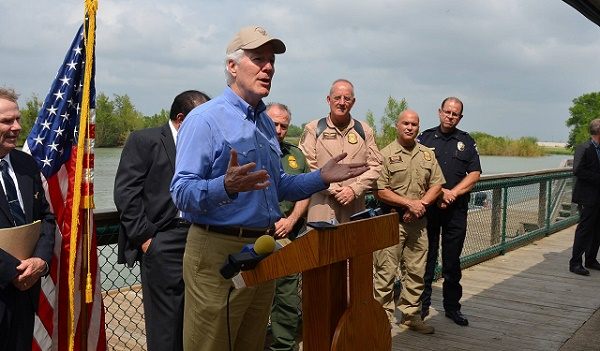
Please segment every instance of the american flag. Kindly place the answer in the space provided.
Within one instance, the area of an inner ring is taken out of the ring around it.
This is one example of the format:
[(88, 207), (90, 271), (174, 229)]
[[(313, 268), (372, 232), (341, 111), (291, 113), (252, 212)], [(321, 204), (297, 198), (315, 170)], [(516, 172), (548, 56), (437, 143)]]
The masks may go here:
[[(83, 203), (93, 203), (93, 174), (94, 112), (95, 100), (94, 73), (92, 68), (89, 94), (91, 127), (86, 129), (85, 145), (77, 145), (84, 92), (84, 84), (86, 51), (83, 24), (78, 31), (52, 85), (23, 148), (35, 158), (42, 174), (47, 198), (56, 217), (57, 227), (54, 252), (49, 276), (42, 281), (42, 290), (34, 333), (33, 350), (106, 350), (104, 315), (98, 266), (95, 226), (85, 224)], [(83, 164), (78, 166), (81, 176), (81, 189), (76, 189), (77, 153), (83, 153)], [(86, 289), (86, 278), (91, 280), (91, 303), (87, 303), (83, 293)], [(78, 222), (73, 222), (73, 203), (81, 197), (81, 201), (76, 204), (79, 213)], [(88, 241), (92, 246), (83, 247), (84, 229), (90, 227)], [(83, 271), (84, 264), (89, 264), (89, 270)], [(82, 256), (89, 248), (89, 257)], [(73, 229), (72, 223), (79, 223)]]

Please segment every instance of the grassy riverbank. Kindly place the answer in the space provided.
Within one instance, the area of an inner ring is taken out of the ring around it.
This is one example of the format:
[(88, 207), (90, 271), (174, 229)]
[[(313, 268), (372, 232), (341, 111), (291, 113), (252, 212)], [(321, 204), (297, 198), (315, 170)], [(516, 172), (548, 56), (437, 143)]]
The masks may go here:
[(569, 148), (557, 147), (550, 147), (540, 146), (544, 151), (547, 154), (564, 155), (568, 155), (573, 156), (574, 152), (575, 151)]
[[(553, 154), (562, 155), (573, 155), (573, 150), (559, 147), (546, 147), (537, 145), (537, 140), (532, 137), (525, 137), (517, 139), (511, 139), (504, 137), (497, 137), (484, 133), (478, 132), (470, 133), (476, 141), (480, 155), (493, 156), (506, 156), (529, 157), (536, 157)], [(286, 141), (294, 145), (298, 145), (299, 137), (287, 137)]]

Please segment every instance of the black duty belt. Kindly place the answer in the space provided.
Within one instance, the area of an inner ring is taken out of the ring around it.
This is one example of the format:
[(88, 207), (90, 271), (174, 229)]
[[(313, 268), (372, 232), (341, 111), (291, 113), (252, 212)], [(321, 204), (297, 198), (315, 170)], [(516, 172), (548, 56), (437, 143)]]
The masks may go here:
[(213, 225), (199, 224), (195, 223), (195, 224), (205, 230), (227, 235), (248, 238), (257, 238), (263, 235), (274, 236), (275, 228), (273, 227), (261, 229), (257, 228), (248, 228), (232, 226), (217, 226)]

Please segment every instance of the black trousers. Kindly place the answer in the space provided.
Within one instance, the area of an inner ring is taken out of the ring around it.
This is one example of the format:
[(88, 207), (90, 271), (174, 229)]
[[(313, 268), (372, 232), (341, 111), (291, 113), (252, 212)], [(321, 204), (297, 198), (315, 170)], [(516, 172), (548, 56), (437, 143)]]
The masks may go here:
[(16, 289), (12, 284), (0, 290), (0, 299), (2, 306), (0, 306), (3, 310), (0, 314), (0, 351), (30, 351), (32, 347), (34, 324), (34, 318), (37, 307), (37, 298), (39, 298), (40, 284), (39, 282), (30, 289), (31, 291), (22, 292)]
[(433, 206), (427, 209), (427, 231), (429, 243), (426, 269), (424, 278), (425, 286), (422, 296), (422, 308), (428, 308), (431, 304), (432, 286), (439, 250), (441, 237), (442, 255), (443, 297), (443, 306), (446, 311), (455, 311), (460, 310), (461, 306), (459, 302), (462, 296), (462, 288), (460, 281), (462, 276), (460, 264), (460, 257), (464, 244), (466, 235), (468, 204), (464, 201), (458, 201), (447, 209), (443, 210)]
[(169, 350), (178, 351), (183, 350), (183, 323), (184, 295), (185, 291), (183, 277), (183, 257), (187, 235), (189, 227), (177, 227), (156, 234), (142, 259), (141, 266), (141, 275), (146, 331), (147, 351), (158, 351)]
[(581, 257), (585, 255), (585, 263), (589, 264), (596, 261), (600, 245), (600, 204), (596, 204), (592, 206), (584, 205), (578, 205), (580, 215), (580, 219), (575, 232), (574, 241), (572, 251), (572, 258), (570, 259), (569, 266), (572, 267), (580, 265), (584, 262)]

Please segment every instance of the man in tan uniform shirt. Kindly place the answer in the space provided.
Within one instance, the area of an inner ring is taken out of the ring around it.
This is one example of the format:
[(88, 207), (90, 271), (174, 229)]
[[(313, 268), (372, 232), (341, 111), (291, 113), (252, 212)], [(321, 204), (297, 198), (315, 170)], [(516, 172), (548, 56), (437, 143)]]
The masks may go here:
[(365, 192), (371, 189), (381, 170), (381, 155), (375, 142), (373, 131), (367, 124), (352, 118), (350, 112), (355, 101), (354, 88), (351, 82), (343, 79), (339, 79), (333, 82), (329, 94), (326, 99), (330, 107), (330, 112), (328, 116), (319, 120), (312, 121), (306, 125), (299, 146), (306, 158), (311, 170), (318, 169), (334, 156), (344, 152), (349, 154), (341, 163), (364, 162), (368, 164), (369, 170), (357, 177), (338, 183), (331, 183), (329, 189), (313, 194), (310, 199), (308, 215), (308, 221), (331, 221), (340, 223), (347, 222), (352, 214), (365, 209)]
[(376, 185), (378, 199), (396, 209), (400, 216), (399, 232), (400, 232), (399, 244), (374, 252), (374, 266), (375, 272), (374, 291), (375, 299), (382, 304), (392, 323), (394, 319), (395, 303), (393, 296), (393, 285), (397, 270), (400, 265), (402, 276), (402, 287), (399, 306), (403, 316), (402, 321), (403, 327), (425, 334), (434, 333), (434, 328), (424, 323), (420, 316), (421, 304), (420, 299), (424, 286), (424, 276), (427, 259), (428, 242), (425, 212), (427, 206), (434, 203), (441, 192), (441, 187), (446, 182), (432, 150), (415, 141), (419, 131), (419, 117), (415, 111), (405, 110), (399, 116), (396, 124), (397, 139), (382, 149), (383, 169)]

